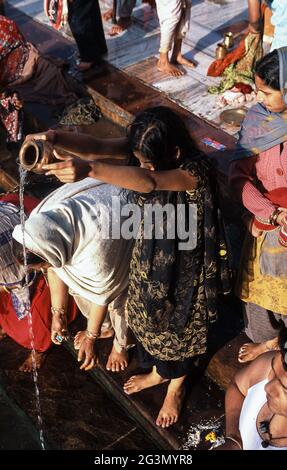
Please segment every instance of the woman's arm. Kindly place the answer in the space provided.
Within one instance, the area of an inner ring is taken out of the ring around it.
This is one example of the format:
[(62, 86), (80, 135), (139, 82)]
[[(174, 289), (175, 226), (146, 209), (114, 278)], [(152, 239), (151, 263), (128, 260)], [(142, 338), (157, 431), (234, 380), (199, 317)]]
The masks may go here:
[(263, 23), (262, 19), (261, 10), (261, 1), (259, 0), (248, 0), (249, 20), (249, 28), (250, 32), (254, 33), (258, 33), (262, 32)]
[(52, 144), (57, 149), (63, 150), (85, 160), (91, 160), (96, 159), (100, 156), (126, 156), (129, 152), (127, 139), (125, 137), (110, 139), (99, 139), (93, 136), (81, 133), (60, 131), (61, 130), (50, 130), (44, 133), (34, 134), (27, 135), (25, 140), (45, 140)]
[(179, 191), (192, 190), (197, 188), (197, 180), (195, 176), (190, 175), (188, 171), (181, 169), (177, 169), (165, 171), (153, 171), (138, 167), (109, 165), (101, 162), (98, 162), (90, 164), (92, 170), (89, 174), (89, 176), (103, 181), (107, 183), (119, 186), (128, 189), (140, 192), (147, 193), (157, 190)]
[(260, 219), (267, 221), (276, 208), (277, 207), (259, 191), (255, 185), (254, 179), (256, 156), (250, 158), (235, 161), (231, 163), (229, 171), (229, 183), (235, 195), (250, 212)]
[(68, 295), (68, 287), (58, 276), (52, 268), (49, 268), (47, 272), (48, 278), (48, 282), (50, 290), (51, 302), (52, 321), (51, 330), (51, 338), (52, 342), (58, 345), (62, 343), (57, 338), (57, 336), (65, 339), (67, 331), (67, 319)]

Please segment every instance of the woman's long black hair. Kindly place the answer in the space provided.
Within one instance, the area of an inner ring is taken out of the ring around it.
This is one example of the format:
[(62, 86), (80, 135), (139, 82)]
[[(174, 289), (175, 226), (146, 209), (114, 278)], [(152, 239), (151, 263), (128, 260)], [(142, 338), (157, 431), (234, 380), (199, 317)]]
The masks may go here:
[(272, 89), (280, 91), (279, 72), (279, 57), (276, 49), (262, 58), (256, 63), (254, 71), (255, 75), (258, 75), (264, 82), (267, 86), (272, 88)]
[[(200, 153), (195, 143), (191, 137), (182, 119), (169, 107), (161, 106), (149, 108), (137, 115), (128, 129), (127, 135), (131, 152), (138, 151), (151, 162), (152, 162), (157, 170), (164, 170), (178, 168), (185, 159), (195, 159)], [(176, 159), (176, 149), (178, 146), (180, 153), (180, 158)]]

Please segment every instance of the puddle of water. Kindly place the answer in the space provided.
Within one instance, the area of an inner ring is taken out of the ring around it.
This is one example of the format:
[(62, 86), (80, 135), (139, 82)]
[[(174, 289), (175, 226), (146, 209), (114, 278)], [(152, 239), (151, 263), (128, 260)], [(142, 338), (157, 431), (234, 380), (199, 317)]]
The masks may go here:
[(24, 262), (25, 280), (25, 284), (24, 288), (26, 291), (26, 306), (29, 329), (29, 334), (31, 345), (32, 371), (34, 385), (35, 391), (38, 426), (41, 448), (45, 451), (45, 444), (43, 430), (43, 423), (40, 400), (40, 396), (38, 384), (38, 375), (36, 361), (36, 354), (34, 342), (34, 335), (32, 325), (32, 319), (30, 298), (29, 291), (29, 274), (28, 270), (27, 261), (25, 241), (25, 223), (24, 200), (24, 196), (25, 180), (27, 172), (20, 167), (20, 187), (19, 191), (20, 207), (20, 217), (23, 236), (23, 252)]

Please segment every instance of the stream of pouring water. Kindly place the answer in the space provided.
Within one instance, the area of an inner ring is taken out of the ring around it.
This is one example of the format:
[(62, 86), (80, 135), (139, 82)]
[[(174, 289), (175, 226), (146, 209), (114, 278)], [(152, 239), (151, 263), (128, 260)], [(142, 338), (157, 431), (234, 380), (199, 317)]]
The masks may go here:
[(20, 217), (23, 236), (23, 256), (24, 260), (25, 280), (26, 300), (27, 298), (26, 307), (28, 316), (29, 334), (31, 345), (32, 368), (33, 370), (33, 380), (35, 389), (37, 417), (38, 421), (38, 426), (41, 448), (45, 451), (45, 444), (43, 430), (43, 423), (40, 400), (40, 395), (38, 385), (38, 374), (37, 370), (35, 353), (36, 353), (34, 345), (34, 335), (32, 325), (32, 319), (30, 298), (28, 285), (29, 283), (29, 274), (27, 265), (27, 261), (25, 241), (25, 231), (24, 233), (25, 225), (24, 198), (24, 192), (25, 180), (27, 172), (20, 166), (20, 187), (19, 191), (20, 209)]

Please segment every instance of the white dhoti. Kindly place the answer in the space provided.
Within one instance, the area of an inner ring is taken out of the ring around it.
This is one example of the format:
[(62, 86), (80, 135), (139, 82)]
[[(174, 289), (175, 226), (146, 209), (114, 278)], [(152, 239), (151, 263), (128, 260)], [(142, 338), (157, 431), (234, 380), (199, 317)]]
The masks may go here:
[(156, 0), (157, 9), (160, 25), (161, 39), (159, 52), (164, 53), (168, 52), (172, 47), (174, 40), (179, 39), (183, 39), (189, 29), (191, 8), (192, 0)]

